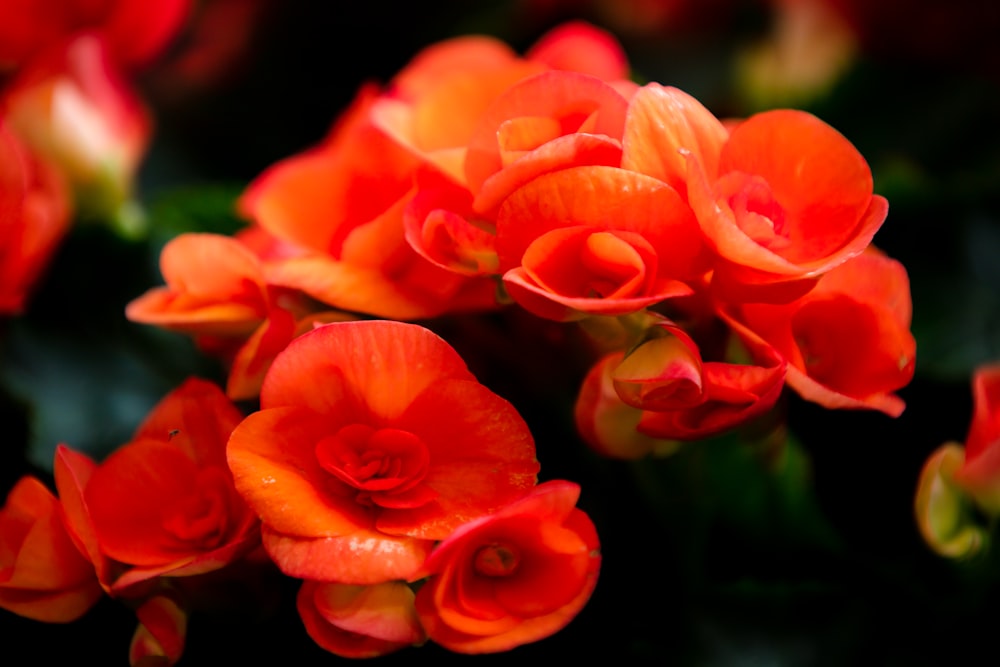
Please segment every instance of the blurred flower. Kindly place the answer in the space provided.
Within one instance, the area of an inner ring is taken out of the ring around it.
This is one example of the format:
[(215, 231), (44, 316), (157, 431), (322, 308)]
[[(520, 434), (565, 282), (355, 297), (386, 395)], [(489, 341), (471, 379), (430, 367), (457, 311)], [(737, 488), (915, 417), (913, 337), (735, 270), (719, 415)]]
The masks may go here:
[(32, 57), (58, 43), (86, 32), (94, 33), (107, 47), (116, 64), (132, 68), (144, 65), (161, 53), (183, 24), (190, 9), (192, 0), (45, 0), (32, 0), (24, 2), (17, 1), (0, 3), (0, 68), (22, 65)]
[(129, 235), (140, 233), (143, 222), (137, 218), (132, 200), (135, 174), (147, 148), (151, 130), (146, 110), (111, 58), (105, 44), (92, 35), (84, 35), (31, 61), (1, 93), (0, 102), (11, 126), (32, 148), (58, 166), (73, 187), (76, 212), (81, 216), (114, 221)]
[(31, 292), (69, 228), (71, 207), (69, 192), (59, 171), (40, 157), (33, 154), (0, 119), (0, 314), (18, 314), (23, 312)]

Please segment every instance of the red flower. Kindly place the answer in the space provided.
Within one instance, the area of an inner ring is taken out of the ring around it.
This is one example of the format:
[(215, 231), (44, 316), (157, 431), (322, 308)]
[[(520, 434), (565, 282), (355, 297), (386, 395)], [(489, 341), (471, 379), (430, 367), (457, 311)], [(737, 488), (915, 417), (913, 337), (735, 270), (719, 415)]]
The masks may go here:
[(66, 185), (60, 173), (52, 166), (38, 159), (0, 121), (0, 314), (16, 314), (22, 312), (32, 290), (68, 229), (70, 222), (70, 200)]
[(409, 577), (422, 562), (434, 541), (446, 537), (454, 527), (507, 504), (533, 486), (538, 468), (531, 434), (513, 407), (478, 383), (455, 351), (436, 335), (419, 326), (387, 321), (360, 321), (323, 325), (293, 341), (270, 368), (261, 393), (261, 410), (244, 420), (229, 439), (228, 456), (238, 489), (264, 521), (264, 545), (283, 572), (300, 578), (366, 584)]
[(246, 553), (258, 542), (258, 523), (236, 491), (225, 458), (225, 442), (242, 415), (214, 384), (192, 378), (159, 402), (129, 443), (121, 447), (97, 466), (81, 455), (64, 450), (57, 458), (56, 471), (61, 496), (74, 530), (102, 574), (102, 582), (121, 593), (136, 583), (161, 575), (174, 576), (198, 574), (219, 569)]
[(462, 653), (500, 652), (550, 636), (567, 625), (587, 602), (596, 584), (600, 562), (598, 536), (588, 516), (575, 507), (580, 488), (571, 482), (555, 481), (538, 485), (531, 494), (491, 515), (464, 525), (437, 546), (428, 559), (421, 574), (430, 576), (417, 593), (416, 607), (429, 638), (447, 648)]
[(145, 64), (162, 51), (184, 22), (190, 9), (191, 0), (105, 0), (98, 2), (91, 0), (33, 0), (29, 2), (5, 2), (0, 5), (0, 68), (20, 64), (38, 52), (60, 41), (83, 32), (93, 32), (106, 42), (118, 63), (133, 66)]
[(23, 477), (11, 490), (4, 505), (0, 510), (0, 607), (29, 618), (49, 622), (70, 622), (81, 616), (98, 600), (102, 593), (93, 565), (75, 545), (64, 523), (58, 499), (35, 477)]

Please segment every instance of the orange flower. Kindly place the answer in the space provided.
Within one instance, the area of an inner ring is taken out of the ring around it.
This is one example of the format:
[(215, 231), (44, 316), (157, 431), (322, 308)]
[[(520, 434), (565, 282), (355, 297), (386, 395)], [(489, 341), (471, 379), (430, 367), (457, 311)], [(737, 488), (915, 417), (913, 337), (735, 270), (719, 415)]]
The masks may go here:
[(297, 607), (308, 634), (319, 646), (341, 657), (364, 658), (382, 656), (408, 646), (422, 644), (426, 637), (414, 607), (414, 594), (411, 588), (403, 582), (395, 581), (366, 586), (304, 581), (297, 596)]
[(84, 32), (94, 32), (109, 45), (116, 61), (123, 65), (142, 66), (161, 52), (183, 24), (190, 10), (191, 0), (106, 0), (102, 2), (87, 0), (34, 0), (30, 2), (7, 2), (0, 4), (0, 68), (21, 64), (36, 53), (71, 36)]
[(531, 433), (512, 406), (476, 382), (457, 353), (440, 338), (420, 326), (386, 321), (359, 321), (324, 325), (296, 339), (275, 361), (265, 379), (261, 395), (261, 410), (247, 417), (233, 433), (227, 451), (237, 488), (263, 520), (264, 546), (283, 572), (300, 578), (366, 585), (410, 576), (420, 565), (435, 540), (445, 538), (455, 526), (494, 510), (520, 496), (533, 485), (538, 468)]
[(63, 521), (58, 499), (35, 477), (23, 477), (11, 490), (4, 505), (0, 510), (0, 607), (26, 617), (45, 622), (70, 622), (84, 614), (99, 598), (102, 592), (93, 566), (75, 545)]
[(587, 515), (575, 507), (580, 488), (571, 482), (553, 481), (539, 485), (529, 495), (492, 514), (462, 526), (435, 548), (420, 574), (430, 576), (417, 593), (416, 608), (431, 640), (461, 654), (503, 651), (550, 636), (567, 625), (585, 605), (596, 584), (600, 562), (598, 536)]
[(95, 560), (109, 559), (104, 582), (121, 594), (137, 583), (159, 576), (182, 576), (212, 571), (227, 565), (258, 543), (257, 522), (235, 489), (225, 459), (225, 443), (242, 415), (214, 384), (192, 378), (161, 400), (127, 445), (122, 446), (96, 467), (81, 455), (57, 457), (57, 477), (64, 503), (76, 534)]
[(875, 409), (896, 417), (904, 410), (904, 402), (893, 393), (907, 384), (914, 373), (916, 344), (909, 330), (912, 310), (908, 277), (902, 265), (873, 248), (825, 275), (810, 293), (786, 305), (746, 304), (734, 309), (735, 317), (726, 317), (742, 337), (758, 336), (772, 345), (788, 362), (787, 383), (804, 398), (830, 408)]
[(786, 302), (807, 292), (821, 275), (863, 251), (886, 217), (888, 205), (884, 198), (873, 194), (872, 174), (864, 159), (845, 137), (816, 117), (798, 110), (775, 110), (757, 114), (735, 126), (731, 133), (696, 100), (676, 89), (649, 83), (632, 98), (623, 141), (623, 166), (663, 180), (685, 193), (709, 245), (717, 255), (712, 284), (724, 300)]
[(506, 287), (513, 299), (532, 313), (554, 320), (574, 320), (586, 314), (619, 315), (634, 312), (672, 297), (691, 294), (689, 283), (697, 280), (704, 269), (702, 240), (695, 219), (676, 191), (662, 182), (642, 174), (605, 166), (580, 166), (542, 175), (514, 192), (501, 207), (497, 224), (497, 249)]
[(61, 176), (55, 168), (35, 157), (8, 128), (4, 123), (0, 121), (0, 314), (17, 314), (23, 311), (31, 291), (68, 229), (70, 222), (70, 207), (69, 194)]

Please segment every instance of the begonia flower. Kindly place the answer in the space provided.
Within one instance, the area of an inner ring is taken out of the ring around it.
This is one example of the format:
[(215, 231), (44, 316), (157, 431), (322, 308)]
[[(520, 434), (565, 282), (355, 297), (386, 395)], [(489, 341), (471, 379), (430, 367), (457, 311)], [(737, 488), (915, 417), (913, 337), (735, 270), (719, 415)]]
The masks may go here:
[(597, 532), (587, 515), (575, 507), (581, 489), (574, 483), (554, 480), (537, 486), (529, 495), (500, 510), (458, 528), (431, 553), (420, 574), (429, 577), (417, 593), (416, 608), (429, 639), (453, 651), (464, 653), (483, 653), (503, 651), (550, 636), (570, 623), (588, 601), (597, 581), (601, 559)]
[(705, 267), (702, 241), (694, 216), (674, 189), (662, 182), (642, 174), (606, 166), (587, 166), (565, 169), (536, 178), (510, 195), (501, 207), (497, 223), (497, 247), (504, 283), (512, 298), (527, 310), (552, 320), (575, 320), (586, 314), (620, 315), (638, 311), (667, 299), (693, 293), (690, 284), (699, 281)]
[(77, 547), (70, 535), (60, 510), (59, 500), (37, 478), (25, 476), (14, 485), (0, 511), (0, 607), (27, 618), (48, 622), (70, 622), (80, 617), (93, 606), (103, 594), (93, 564)]
[(533, 487), (538, 467), (529, 430), (514, 408), (475, 380), (460, 357), (445, 341), (421, 326), (388, 321), (361, 321), (325, 324), (294, 340), (276, 359), (263, 383), (259, 411), (249, 415), (235, 430), (228, 445), (228, 459), (238, 489), (263, 522), (263, 542), (273, 560), (286, 574), (305, 579), (369, 585), (410, 576), (421, 564), (435, 541), (445, 538), (456, 526), (506, 505)]
[(786, 305), (744, 304), (733, 310), (733, 316), (726, 318), (744, 338), (758, 336), (772, 346), (788, 363), (787, 384), (804, 398), (829, 408), (875, 409), (897, 417), (906, 405), (894, 392), (908, 384), (914, 373), (916, 344), (910, 329), (912, 307), (907, 273), (901, 264), (872, 248), (825, 275), (810, 293)]
[(190, 10), (192, 0), (105, 0), (98, 2), (90, 0), (32, 0), (28, 2), (7, 2), (0, 4), (0, 69), (22, 64), (37, 53), (73, 36), (88, 32), (93, 33), (106, 43), (116, 62), (131, 67), (145, 65), (162, 51), (182, 26)]
[(56, 168), (32, 153), (10, 130), (5, 122), (0, 121), (0, 314), (19, 314), (24, 310), (32, 291), (69, 228), (71, 201), (64, 179)]
[(93, 560), (108, 559), (105, 583), (116, 592), (127, 594), (130, 587), (158, 576), (185, 576), (218, 570), (259, 544), (258, 521), (236, 491), (225, 457), (225, 447), (230, 433), (243, 416), (215, 384), (192, 378), (161, 400), (126, 445), (121, 446), (98, 465), (81, 455), (57, 457), (57, 482), (71, 525)]
[(884, 221), (889, 207), (884, 197), (873, 194), (872, 174), (865, 160), (845, 137), (812, 114), (796, 110), (780, 109), (759, 113), (734, 126), (731, 132), (695, 99), (679, 90), (650, 83), (632, 97), (623, 142), (623, 166), (667, 182), (682, 192), (693, 210), (707, 242), (717, 256), (711, 286), (724, 301), (787, 302), (807, 292), (823, 274), (862, 252)]
[(297, 596), (297, 607), (307, 633), (318, 645), (336, 655), (347, 658), (369, 658), (388, 654), (408, 646), (423, 644), (427, 639), (415, 609), (413, 591), (405, 582), (391, 581), (367, 586), (304, 581)]

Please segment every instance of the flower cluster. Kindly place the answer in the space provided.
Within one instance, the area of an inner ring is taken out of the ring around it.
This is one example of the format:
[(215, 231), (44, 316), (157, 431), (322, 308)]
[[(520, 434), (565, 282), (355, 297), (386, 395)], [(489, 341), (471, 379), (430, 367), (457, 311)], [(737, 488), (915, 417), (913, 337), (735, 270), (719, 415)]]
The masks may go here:
[[(587, 24), (570, 22), (545, 35), (521, 56), (493, 37), (469, 36), (438, 43), (422, 51), (384, 86), (366, 84), (320, 144), (271, 166), (246, 188), (236, 206), (248, 223), (238, 234), (185, 233), (168, 241), (159, 258), (164, 281), (127, 305), (128, 319), (191, 335), (201, 351), (225, 362), (226, 388), (192, 378), (161, 401), (130, 441), (99, 463), (63, 445), (54, 459), (56, 496), (34, 477), (19, 482), (0, 514), (0, 606), (43, 621), (69, 621), (81, 615), (104, 593), (133, 606), (140, 624), (130, 651), (133, 666), (154, 656), (173, 665), (183, 650), (187, 620), (206, 577), (240, 577), (238, 564), (270, 565), (301, 582), (296, 605), (307, 634), (321, 647), (343, 657), (372, 657), (431, 641), (463, 654), (502, 651), (549, 636), (573, 621), (594, 591), (602, 558), (596, 528), (576, 503), (582, 489), (570, 480), (539, 481), (534, 438), (517, 409), (479, 380), (434, 325), (461, 315), (519, 313), (534, 333), (546, 325), (574, 331), (585, 348), (573, 416), (580, 437), (599, 454), (633, 460), (742, 427), (771, 414), (786, 385), (805, 399), (829, 408), (869, 409), (898, 417), (905, 405), (895, 393), (913, 377), (915, 354), (907, 273), (871, 243), (889, 211), (864, 158), (842, 134), (804, 110), (776, 109), (741, 119), (720, 119), (689, 94), (669, 85), (634, 83), (623, 49), (612, 36)], [(31, 180), (0, 162), (0, 197), (27, 211), (24, 192), (4, 184)], [(149, 56), (156, 48), (112, 41), (107, 53)], [(113, 143), (127, 152), (118, 164), (134, 164), (142, 141)], [(21, 150), (13, 135), (0, 128), (0, 150)], [(95, 49), (104, 42), (89, 34), (70, 48)], [(179, 18), (187, 3), (164, 4), (164, 17)], [(110, 17), (97, 35), (117, 35)], [(130, 167), (111, 170), (127, 180)], [(154, 33), (165, 40), (167, 20)]]

